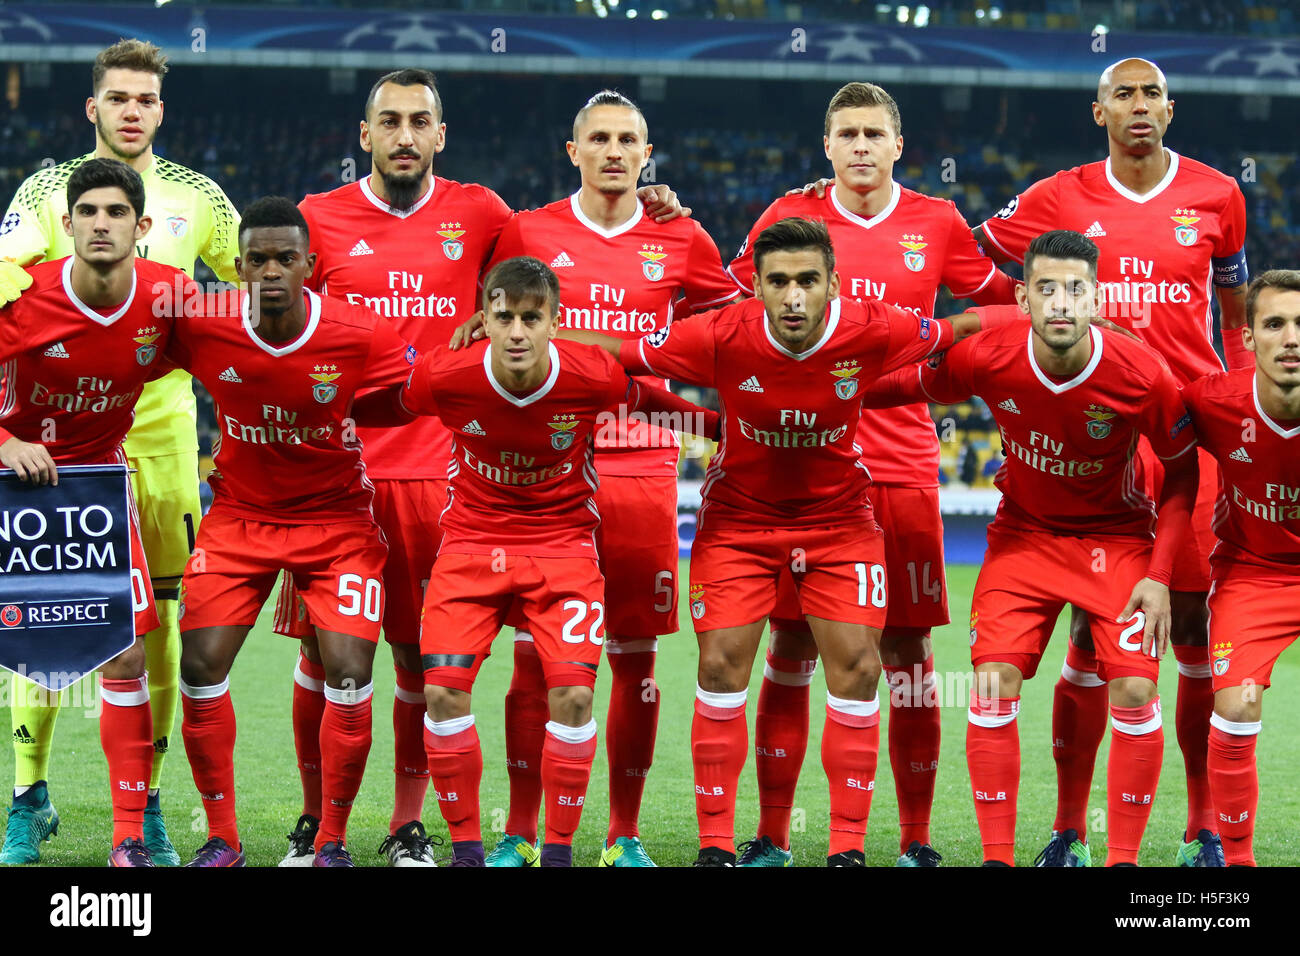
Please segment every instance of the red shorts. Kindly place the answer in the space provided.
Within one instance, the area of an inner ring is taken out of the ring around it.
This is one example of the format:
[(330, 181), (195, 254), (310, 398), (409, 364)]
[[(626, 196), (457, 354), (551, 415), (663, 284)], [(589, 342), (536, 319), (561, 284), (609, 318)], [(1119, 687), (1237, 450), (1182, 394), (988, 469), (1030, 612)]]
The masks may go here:
[(296, 525), (252, 521), (212, 511), (201, 522), (195, 548), (184, 572), (179, 611), (182, 632), (212, 626), (253, 625), (282, 568), (291, 579), (307, 611), (307, 621), (318, 628), (377, 641), (384, 607), (382, 572), (387, 551), (378, 527), (367, 519), (324, 525)]
[(531, 634), (544, 671), (548, 688), (567, 686), (594, 686), (604, 637), (604, 581), (597, 562), (590, 558), (539, 558), (451, 553), (438, 556), (425, 602), (420, 647), (426, 683), (470, 692), (479, 670), (516, 599)]
[(128, 498), (130, 519), (129, 526), (131, 557), (131, 583), (135, 633), (137, 637), (145, 635), (159, 627), (160, 623), (155, 603), (155, 599), (133, 495)]
[(677, 608), (679, 551), (677, 527), (677, 490), (675, 477), (603, 476), (595, 499), (601, 518), (595, 537), (606, 584), (605, 603), (609, 610), (607, 625), (611, 635), (622, 637), (650, 637), (678, 632)]
[[(1197, 593), (1209, 591), (1210, 583), (1210, 554), (1217, 542), (1213, 529), (1213, 518), (1219, 491), (1219, 472), (1216, 460), (1202, 448), (1198, 448), (1199, 484), (1191, 525), (1181, 547), (1176, 553), (1170, 585), (1171, 590)], [(1138, 447), (1147, 481), (1147, 493), (1158, 503), (1164, 473), (1163, 464), (1152, 451), (1148, 442), (1143, 438)]]
[(707, 531), (696, 535), (690, 562), (690, 608), (697, 633), (753, 623), (769, 616), (775, 607), (777, 582), (783, 575), (791, 577), (803, 613), (826, 619), (881, 628), (885, 622), (888, 596), (883, 535), (878, 526), (873, 523), (808, 529), (768, 529)]
[(1015, 665), (1027, 680), (1033, 677), (1062, 610), (1068, 602), (1088, 614), (1099, 664), (1098, 675), (1103, 681), (1129, 676), (1158, 679), (1159, 661), (1141, 652), (1143, 618), (1132, 618), (1124, 624), (1115, 623), (1137, 582), (1147, 575), (1152, 543), (1127, 537), (1081, 537), (989, 527), (988, 546), (972, 599), (970, 634), (972, 663), (998, 662)]
[(1210, 615), (1209, 624), (1210, 659), (1214, 691), (1251, 683), (1262, 687), (1270, 686), (1271, 672), (1280, 654), (1300, 636), (1300, 577), (1226, 561), (1216, 561), (1208, 602)]
[[(949, 623), (943, 543), (943, 529), (937, 488), (913, 488), (876, 484), (869, 491), (876, 519), (884, 531), (885, 561), (888, 580), (894, 584), (885, 627), (928, 629)], [(791, 576), (783, 574), (778, 584), (776, 606), (772, 616), (772, 628), (785, 631), (808, 632), (808, 626), (797, 598)]]
[[(424, 590), (442, 538), (438, 520), (447, 503), (448, 482), (444, 479), (428, 478), (405, 480), (376, 480), (372, 512), (388, 544), (388, 556), (383, 571), (386, 600), (382, 632), (389, 643), (417, 645)], [(277, 633), (296, 638), (311, 637), (313, 633), (301, 600), (286, 575), (281, 588), (274, 627)]]

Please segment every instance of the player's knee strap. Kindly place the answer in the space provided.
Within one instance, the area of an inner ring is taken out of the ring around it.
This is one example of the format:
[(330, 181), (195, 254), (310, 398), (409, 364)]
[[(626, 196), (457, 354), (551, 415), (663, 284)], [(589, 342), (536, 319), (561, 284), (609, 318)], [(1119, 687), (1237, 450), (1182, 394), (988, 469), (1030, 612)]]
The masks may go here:
[(1236, 722), (1228, 720), (1216, 712), (1212, 712), (1210, 718), (1210, 724), (1224, 733), (1236, 736), (1251, 736), (1258, 735), (1262, 728), (1262, 721)]

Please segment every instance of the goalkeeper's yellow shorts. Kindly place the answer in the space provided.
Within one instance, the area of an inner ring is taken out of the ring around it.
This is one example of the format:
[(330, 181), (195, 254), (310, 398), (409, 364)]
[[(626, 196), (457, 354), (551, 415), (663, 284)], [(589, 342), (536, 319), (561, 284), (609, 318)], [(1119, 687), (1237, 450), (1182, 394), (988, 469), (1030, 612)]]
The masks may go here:
[(198, 450), (192, 452), (144, 458), (128, 458), (129, 463), (134, 472), (131, 476), (143, 542), (151, 578), (157, 580), (181, 576), (193, 549), (201, 514), (198, 473)]

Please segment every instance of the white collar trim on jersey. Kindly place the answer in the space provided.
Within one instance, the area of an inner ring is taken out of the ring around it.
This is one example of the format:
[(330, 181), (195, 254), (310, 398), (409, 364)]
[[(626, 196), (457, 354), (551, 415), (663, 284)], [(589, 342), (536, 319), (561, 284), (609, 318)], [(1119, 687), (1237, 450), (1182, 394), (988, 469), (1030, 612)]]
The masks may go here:
[(887, 219), (895, 209), (901, 197), (901, 188), (897, 182), (891, 180), (891, 192), (889, 201), (882, 211), (869, 219), (863, 217), (850, 211), (841, 204), (832, 185), (830, 191), (831, 200), (835, 209), (849, 221), (865, 228), (871, 228)]
[(1259, 400), (1258, 391), (1258, 382), (1257, 375), (1252, 378), (1252, 392), (1254, 404), (1257, 411), (1270, 428), (1277, 434), (1285, 439), (1300, 437), (1300, 425), (1288, 430), (1281, 427), (1263, 410)]
[(1055, 394), (1061, 394), (1085, 382), (1091, 375), (1101, 361), (1104, 341), (1099, 329), (1095, 326), (1090, 326), (1089, 330), (1093, 347), (1090, 361), (1075, 377), (1064, 383), (1059, 384), (1051, 380), (1039, 367), (1034, 356), (1033, 345), (1034, 332), (1031, 326), (1027, 343), (1029, 362), (1036, 377), (1048, 390)]
[(433, 179), (429, 190), (407, 210), (399, 210), (390, 206), (387, 201), (380, 198), (374, 193), (369, 183), (369, 175), (360, 181), (360, 189), (364, 197), (378, 209), (400, 219), (404, 219), (416, 213), (430, 201), (434, 194), (437, 179)]
[(292, 353), (306, 344), (318, 326), (321, 312), (321, 301), (319, 296), (310, 290), (304, 290), (307, 300), (307, 320), (304, 328), (298, 337), (287, 345), (279, 347), (270, 344), (256, 334), (251, 321), (251, 301), (248, 295), (242, 297), (241, 307), (244, 328), (252, 341), (269, 354), (277, 358)]
[(1138, 194), (1129, 189), (1117, 180), (1113, 173), (1111, 161), (1109, 155), (1105, 161), (1105, 175), (1112, 188), (1121, 196), (1135, 203), (1143, 204), (1157, 197), (1171, 184), (1176, 176), (1179, 166), (1179, 155), (1171, 149), (1164, 148), (1169, 158), (1169, 167), (1164, 177), (1154, 188), (1144, 194)]
[(125, 301), (115, 312), (108, 316), (102, 315), (79, 299), (73, 288), (71, 280), (71, 271), (75, 257), (68, 257), (62, 269), (62, 283), (65, 293), (76, 308), (85, 316), (100, 325), (106, 327), (111, 326), (127, 312), (133, 302), (137, 287), (138, 276), (133, 267), (130, 291)]
[(801, 353), (792, 352), (783, 345), (773, 336), (770, 325), (770, 321), (765, 311), (762, 319), (764, 332), (770, 344), (782, 354), (795, 360), (802, 361), (813, 355), (833, 336), (839, 320), (841, 300), (837, 297), (829, 303), (827, 320), (821, 338), (815, 345)]
[(644, 213), (644, 208), (639, 198), (637, 199), (635, 212), (628, 220), (610, 229), (604, 228), (587, 217), (580, 207), (579, 199), (580, 191), (571, 195), (570, 200), (571, 210), (578, 221), (592, 231), (604, 238), (611, 239), (629, 231), (639, 223)]
[(558, 378), (560, 370), (560, 357), (553, 342), (548, 344), (550, 363), (550, 373), (546, 381), (537, 389), (528, 395), (520, 397), (507, 390), (498, 382), (491, 368), (491, 347), (485, 348), (483, 363), (486, 376), (495, 391), (503, 398), (517, 407), (523, 408), (540, 400), (550, 392)]

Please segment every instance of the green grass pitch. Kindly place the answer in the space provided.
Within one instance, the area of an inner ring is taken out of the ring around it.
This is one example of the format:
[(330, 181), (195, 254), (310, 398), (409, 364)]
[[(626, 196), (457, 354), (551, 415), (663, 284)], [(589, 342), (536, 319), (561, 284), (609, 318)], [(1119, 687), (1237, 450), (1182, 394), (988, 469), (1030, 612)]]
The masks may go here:
[[(285, 837), (301, 810), (289, 712), (296, 643), (270, 633), (268, 607), (237, 661), (230, 681), (239, 723), (236, 762), (239, 819), (249, 865), (274, 866), (287, 848)], [(685, 597), (686, 562), (682, 562), (681, 633), (661, 639), (657, 672), (663, 702), (655, 763), (648, 779), (640, 827), (646, 847), (660, 866), (690, 865), (698, 850), (689, 744), (697, 653)], [(51, 796), (62, 818), (59, 836), (42, 846), (42, 864), (103, 866), (111, 837), (106, 767), (99, 743), (97, 721), (70, 707), (61, 713), (51, 769)], [(1300, 699), (1290, 691), (1300, 685), (1300, 653), (1287, 652), (1275, 670), (1274, 684), (1284, 690), (1265, 693), (1264, 728), (1258, 751), (1262, 791), (1255, 851), (1260, 864), (1291, 865), (1300, 857), (1300, 845), (1289, 825), (1298, 805)], [(1019, 722), (1022, 756), (1017, 862), (1029, 865), (1049, 835), (1055, 808), (1055, 774), (1049, 746), (1051, 696), (1064, 654), (1065, 630), (1060, 624), (1036, 680), (1026, 683)], [(933, 842), (947, 865), (978, 865), (980, 848), (964, 756), (966, 700), (943, 699), (943, 739), (933, 819)], [(386, 833), (392, 798), (391, 676), (389, 651), (380, 646), (375, 666), (374, 739), (368, 770), (349, 825), (349, 846), (358, 865), (382, 865), (375, 851)], [(503, 633), (477, 681), (474, 710), (486, 758), (481, 800), (485, 841), (489, 847), (504, 824), (508, 793), (504, 757), (502, 701), (510, 678), (511, 638)], [(1170, 654), (1162, 664), (1161, 694), (1165, 705), (1165, 765), (1140, 861), (1147, 866), (1170, 865), (1180, 840), (1186, 811), (1182, 764), (1173, 729), (1177, 669)], [(797, 865), (821, 865), (826, 854), (828, 801), (819, 755), (825, 689), (820, 673), (813, 684), (811, 738), (796, 799), (792, 844)], [(179, 713), (163, 781), (163, 807), (177, 849), (185, 859), (204, 841), (205, 821), (182, 748)], [(959, 564), (948, 568), (952, 624), (936, 631), (934, 644), (941, 686), (962, 688), (969, 669), (967, 618), (977, 567)], [(897, 806), (885, 746), (887, 723), (881, 723), (882, 748), (866, 848), (868, 865), (892, 865), (898, 853)], [(599, 749), (583, 821), (575, 842), (575, 863), (594, 866), (603, 843), (607, 814), (604, 744)], [(1103, 744), (1090, 805), (1094, 863), (1105, 859), (1105, 758), (1108, 744)], [(741, 777), (737, 823), (737, 839), (751, 838), (757, 819), (757, 792), (752, 755)], [(424, 819), (432, 835), (447, 835), (433, 799), (428, 799)], [(597, 684), (597, 720), (603, 726), (609, 682), (605, 669)], [(756, 665), (748, 707), (750, 742), (762, 668)], [(0, 746), (0, 782), (12, 780), (12, 749)]]

